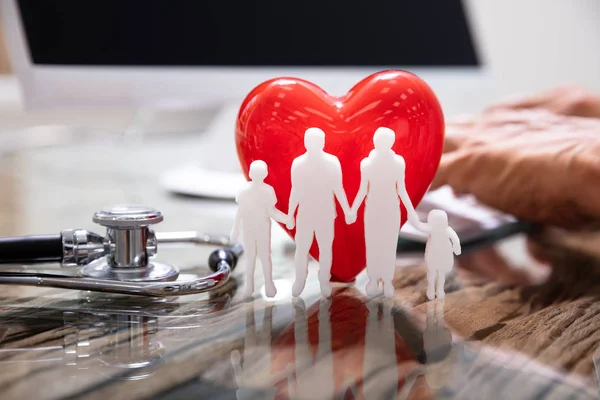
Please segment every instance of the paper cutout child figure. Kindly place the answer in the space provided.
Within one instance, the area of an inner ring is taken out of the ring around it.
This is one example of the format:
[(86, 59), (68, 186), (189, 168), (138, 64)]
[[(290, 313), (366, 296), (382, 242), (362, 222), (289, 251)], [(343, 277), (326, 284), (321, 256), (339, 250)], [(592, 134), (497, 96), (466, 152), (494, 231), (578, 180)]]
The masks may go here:
[[(347, 198), (342, 185), (342, 172), (341, 165), (337, 157), (323, 151), (325, 140), (325, 133), (320, 128), (310, 128), (305, 131), (304, 141), (306, 152), (294, 160), (291, 167), (291, 182), (292, 186), (289, 200), (287, 229), (292, 229), (296, 225), (295, 241), (296, 245), (295, 262), (296, 277), (292, 290), (293, 297), (299, 297), (304, 288), (307, 276), (309, 250), (316, 236), (319, 249), (319, 279), (322, 295), (328, 297), (331, 293), (330, 275), (332, 260), (332, 248), (334, 237), (334, 225), (336, 216), (336, 208), (335, 197), (338, 200), (348, 220), (350, 209)], [(294, 222), (294, 215), (297, 208), (298, 212)]]
[(274, 189), (263, 181), (268, 174), (267, 164), (261, 160), (256, 160), (250, 165), (249, 174), (251, 181), (237, 196), (238, 208), (231, 234), (231, 241), (237, 241), (241, 225), (246, 256), (248, 260), (246, 267), (246, 287), (244, 297), (253, 296), (254, 292), (254, 275), (256, 256), (260, 257), (265, 283), (265, 293), (267, 297), (274, 297), (277, 292), (272, 276), (271, 243), (271, 218), (282, 223), (288, 223), (288, 216), (275, 207), (277, 200)]
[(448, 218), (446, 212), (439, 210), (432, 210), (428, 215), (428, 224), (419, 223), (413, 225), (418, 229), (428, 234), (428, 239), (425, 252), (425, 260), (428, 271), (428, 288), (426, 293), (429, 300), (433, 300), (436, 296), (439, 299), (445, 299), (444, 287), (446, 275), (452, 270), (454, 262), (454, 254), (461, 255), (461, 248), (458, 236), (454, 230), (448, 226)]
[(368, 296), (374, 296), (381, 293), (379, 285), (383, 285), (383, 292), (386, 297), (393, 297), (394, 289), (392, 282), (395, 269), (397, 243), (401, 217), (400, 212), (400, 199), (408, 211), (408, 220), (416, 224), (420, 222), (405, 188), (405, 162), (403, 157), (395, 153), (392, 149), (395, 139), (395, 133), (389, 128), (379, 127), (373, 135), (374, 148), (368, 157), (362, 160), (360, 165), (361, 175), (360, 187), (351, 209), (351, 214), (354, 218), (364, 199), (365, 202), (364, 223), (366, 252), (366, 268), (369, 279), (366, 290)]

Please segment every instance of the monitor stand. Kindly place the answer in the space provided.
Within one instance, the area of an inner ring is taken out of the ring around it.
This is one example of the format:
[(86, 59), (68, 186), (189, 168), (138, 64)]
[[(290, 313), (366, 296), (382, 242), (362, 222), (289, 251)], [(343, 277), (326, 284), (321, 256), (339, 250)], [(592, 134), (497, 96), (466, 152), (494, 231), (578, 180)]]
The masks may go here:
[(164, 187), (172, 193), (197, 197), (233, 200), (246, 181), (241, 170), (235, 145), (235, 125), (240, 105), (239, 101), (225, 104), (217, 113), (200, 135), (198, 141), (193, 143), (198, 158), (187, 160), (181, 160), (181, 164), (164, 173), (161, 180)]

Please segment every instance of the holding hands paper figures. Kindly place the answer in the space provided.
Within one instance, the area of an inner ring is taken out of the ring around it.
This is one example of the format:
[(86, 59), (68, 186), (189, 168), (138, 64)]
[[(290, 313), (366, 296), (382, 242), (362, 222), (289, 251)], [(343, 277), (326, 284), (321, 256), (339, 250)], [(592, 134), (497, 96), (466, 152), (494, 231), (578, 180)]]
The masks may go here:
[(404, 158), (394, 153), (392, 149), (395, 139), (395, 133), (389, 128), (379, 127), (373, 136), (374, 150), (360, 163), (361, 177), (360, 187), (352, 207), (351, 214), (355, 216), (364, 199), (365, 201), (364, 224), (366, 248), (366, 268), (369, 279), (366, 289), (367, 295), (374, 296), (381, 293), (378, 285), (382, 284), (383, 294), (387, 297), (392, 297), (394, 293), (392, 282), (395, 268), (398, 233), (400, 229), (400, 198), (408, 212), (408, 220), (416, 226), (418, 222), (418, 218), (405, 188), (405, 165)]
[[(445, 125), (441, 106), (431, 87), (423, 80), (408, 71), (384, 70), (373, 74), (358, 82), (344, 94), (333, 95), (308, 80), (291, 77), (279, 77), (265, 81), (250, 91), (241, 104), (236, 120), (234, 140), (243, 175), (249, 180), (249, 167), (254, 160), (264, 160), (271, 170), (266, 182), (273, 187), (278, 199), (277, 208), (287, 214), (292, 189), (291, 172), (293, 161), (305, 152), (305, 133), (307, 129), (318, 128), (324, 130), (325, 142), (324, 151), (336, 157), (343, 173), (343, 187), (349, 201), (353, 201), (360, 184), (360, 164), (373, 148), (372, 138), (377, 128), (386, 127), (395, 132), (394, 152), (402, 156), (406, 163), (405, 179), (407, 191), (414, 207), (420, 202), (434, 178), (443, 153)], [(358, 222), (349, 225), (342, 216), (345, 211), (334, 195), (338, 217), (334, 221), (334, 237), (331, 254), (330, 282), (353, 283), (366, 268), (366, 251), (363, 221), (364, 208), (359, 208)], [(320, 261), (324, 246), (322, 241), (314, 240), (308, 254), (316, 261)], [(294, 240), (295, 230), (280, 224), (283, 231)], [(402, 205), (401, 224), (408, 220)], [(323, 171), (318, 171), (311, 179), (319, 179)]]
[(255, 263), (257, 254), (261, 261), (265, 282), (265, 293), (267, 297), (274, 297), (277, 291), (272, 278), (271, 243), (271, 218), (281, 223), (288, 223), (288, 217), (275, 207), (277, 200), (274, 189), (263, 181), (269, 172), (266, 163), (260, 160), (255, 160), (250, 167), (249, 174), (251, 181), (237, 196), (236, 201), (239, 205), (230, 237), (232, 241), (237, 242), (241, 225), (247, 261), (246, 270), (246, 285), (245, 296), (252, 296), (254, 292), (254, 275)]
[(350, 209), (346, 195), (343, 188), (341, 165), (337, 157), (323, 151), (325, 143), (325, 133), (319, 128), (310, 128), (305, 131), (304, 140), (306, 152), (294, 160), (291, 167), (291, 190), (288, 211), (289, 220), (287, 224), (287, 229), (294, 229), (294, 213), (298, 210), (295, 222), (296, 229), (295, 238), (296, 247), (295, 260), (295, 268), (296, 276), (292, 291), (293, 297), (298, 297), (303, 291), (307, 276), (309, 250), (315, 237), (319, 248), (319, 280), (323, 296), (328, 297), (331, 293), (330, 275), (332, 260), (332, 249), (334, 237), (334, 225), (336, 216), (336, 197), (344, 211), (347, 221), (351, 220)]
[(455, 231), (449, 227), (446, 212), (439, 210), (430, 211), (427, 224), (420, 222), (406, 189), (405, 180), (406, 165), (404, 158), (394, 152), (393, 147), (396, 137), (394, 131), (385, 127), (378, 128), (373, 135), (374, 150), (360, 162), (360, 185), (353, 203), (350, 208), (343, 185), (341, 164), (337, 157), (324, 151), (325, 134), (321, 129), (312, 127), (306, 130), (304, 136), (305, 153), (294, 159), (291, 166), (291, 190), (287, 215), (276, 208), (277, 200), (274, 188), (264, 182), (268, 172), (266, 163), (260, 160), (252, 161), (249, 170), (250, 183), (240, 192), (236, 200), (239, 205), (231, 235), (231, 240), (236, 241), (241, 225), (247, 258), (245, 297), (254, 294), (254, 272), (256, 255), (260, 258), (265, 280), (265, 292), (268, 297), (274, 297), (277, 291), (272, 278), (271, 243), (271, 218), (285, 225), (290, 230), (296, 227), (295, 236), (296, 249), (294, 263), (296, 277), (292, 289), (292, 297), (298, 297), (303, 292), (307, 278), (309, 252), (315, 238), (319, 249), (319, 279), (322, 296), (330, 297), (332, 289), (330, 283), (337, 199), (345, 215), (346, 224), (353, 224), (356, 220), (359, 208), (365, 202), (364, 229), (368, 282), (366, 286), (367, 295), (371, 297), (382, 294), (386, 297), (394, 297), (393, 279), (396, 263), (397, 238), (401, 225), (401, 203), (406, 208), (408, 221), (417, 229), (429, 234), (425, 255), (428, 272), (427, 299), (444, 298), (445, 275), (453, 268), (454, 256), (461, 253), (459, 239)]

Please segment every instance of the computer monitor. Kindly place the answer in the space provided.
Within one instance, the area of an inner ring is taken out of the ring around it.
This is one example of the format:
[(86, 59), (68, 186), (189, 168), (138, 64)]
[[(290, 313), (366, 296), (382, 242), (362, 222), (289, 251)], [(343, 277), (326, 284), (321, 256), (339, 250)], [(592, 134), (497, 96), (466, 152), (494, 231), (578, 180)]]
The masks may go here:
[(196, 160), (181, 160), (182, 164), (165, 173), (161, 178), (166, 189), (182, 194), (232, 199), (245, 181), (239, 170), (233, 139), (235, 118), (244, 97), (261, 82), (279, 76), (293, 76), (312, 81), (333, 95), (342, 95), (363, 78), (382, 69), (406, 69), (420, 76), (431, 86), (439, 98), (446, 115), (477, 111), (493, 93), (493, 86), (480, 34), (470, 10), (474, 0), (311, 0), (293, 1), (270, 0), (250, 1), (154, 0), (0, 0), (2, 16), (14, 70), (20, 81), (25, 105), (29, 108), (65, 107), (169, 107), (196, 108), (221, 106), (222, 111), (203, 137)]
[(490, 87), (484, 55), (470, 20), (468, 7), (460, 0), (375, 0), (231, 1), (155, 0), (133, 1), (111, 0), (8, 0), (0, 2), (13, 68), (20, 81), (25, 105), (29, 108), (51, 107), (114, 106), (150, 107), (162, 104), (192, 104), (199, 107), (221, 105), (237, 106), (249, 91), (264, 80), (279, 76), (294, 76), (312, 81), (333, 94), (343, 94), (358, 81), (375, 71), (390, 68), (406, 69), (419, 75), (433, 87), (447, 113), (468, 112), (481, 105), (481, 93)]

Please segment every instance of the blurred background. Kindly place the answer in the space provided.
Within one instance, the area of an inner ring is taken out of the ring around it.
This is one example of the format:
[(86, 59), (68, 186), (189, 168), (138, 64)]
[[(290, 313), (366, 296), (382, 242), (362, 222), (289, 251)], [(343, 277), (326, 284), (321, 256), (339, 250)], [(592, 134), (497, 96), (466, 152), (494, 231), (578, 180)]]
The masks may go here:
[[(426, 79), (439, 97), (447, 119), (478, 112), (505, 97), (537, 92), (563, 84), (578, 84), (600, 94), (600, 3), (596, 0), (495, 0), (426, 0), (420, 1), (360, 0), (225, 2), (105, 0), (84, 2), (73, 0), (0, 0), (0, 155), (17, 149), (71, 146), (75, 141), (89, 136), (125, 139), (137, 152), (113, 157), (121, 167), (139, 171), (140, 164), (157, 191), (169, 191), (197, 196), (232, 198), (241, 180), (233, 140), (234, 121), (242, 99), (256, 85), (275, 76), (294, 76), (311, 80), (333, 94), (342, 95), (359, 80), (376, 71), (389, 68), (407, 69)], [(70, 163), (60, 167), (73, 153), (49, 155), (37, 170), (48, 170), (47, 163), (60, 171), (73, 171)], [(107, 166), (107, 155), (97, 147), (86, 159)], [(163, 138), (153, 144), (146, 140), (145, 148), (134, 144), (142, 138)], [(44, 158), (39, 155), (18, 168), (23, 171)], [(128, 183), (123, 183), (123, 191), (136, 190)], [(125, 197), (120, 190), (110, 201)], [(69, 183), (74, 191), (82, 181)], [(139, 176), (127, 182), (140, 182)]]
[[(499, 1), (489, 0), (450, 0), (442, 5), (426, 0), (420, 6), (407, 1), (369, 3), (358, 1), (347, 2), (349, 27), (355, 34), (349, 37), (372, 37), (384, 33), (378, 23), (384, 12), (398, 27), (393, 28), (410, 35), (410, 30), (420, 25), (418, 40), (408, 37), (396, 42), (396, 49), (379, 56), (398, 62), (404, 58), (409, 63), (397, 67), (432, 66), (438, 62), (440, 67), (472, 63), (476, 60), (493, 71), (499, 94), (510, 94), (516, 91), (536, 91), (564, 81), (580, 83), (599, 92), (600, 86), (597, 72), (600, 66), (600, 28), (597, 23), (600, 10), (595, 0), (568, 1), (518, 0)], [(235, 60), (234, 51), (223, 47), (221, 54), (213, 50), (220, 44), (243, 43), (245, 48), (256, 50), (257, 46), (245, 36), (244, 41), (237, 35), (244, 30), (234, 10), (180, 1), (167, 5), (154, 1), (144, 2), (131, 1), (124, 4), (114, 1), (81, 5), (74, 1), (54, 0), (39, 4), (29, 1), (18, 1), (28, 24), (25, 34), (29, 42), (23, 50), (38, 64), (99, 64), (152, 64), (153, 59), (164, 65), (242, 64), (243, 53)], [(269, 36), (269, 27), (255, 22), (272, 21), (276, 24), (289, 18), (290, 13), (297, 12), (299, 5), (293, 1), (273, 8), (269, 1), (244, 3), (239, 12), (255, 11), (256, 15), (245, 14), (245, 26), (263, 30), (256, 35)], [(20, 21), (7, 21), (16, 18), (4, 6), (0, 39), (0, 70), (4, 75), (14, 72), (7, 49), (7, 30)], [(340, 2), (330, 1), (328, 7), (310, 12), (310, 3), (302, 7), (300, 19), (305, 16), (310, 20), (323, 20), (330, 25), (318, 28), (324, 32), (335, 30), (336, 24), (327, 8), (336, 10)], [(322, 48), (300, 62), (326, 65), (328, 61)], [(422, 46), (420, 54), (401, 55), (407, 41)], [(350, 26), (357, 10), (369, 12), (359, 28)], [(261, 54), (249, 55), (254, 65), (268, 65), (269, 60), (260, 58)], [(377, 62), (363, 60), (358, 53), (354, 59), (360, 64)], [(337, 59), (333, 53), (329, 59), (344, 65), (348, 60)], [(73, 32), (86, 26), (89, 30), (72, 37)], [(436, 40), (445, 44), (444, 48), (431, 47)], [(178, 18), (184, 22), (183, 28), (172, 25)], [(140, 53), (153, 48), (155, 53), (141, 57)], [(316, 29), (314, 25), (301, 34), (309, 35)], [(415, 21), (404, 18), (403, 13), (418, 17)], [(201, 27), (194, 29), (189, 27), (195, 19)], [(137, 55), (128, 47), (137, 43)], [(171, 53), (159, 54), (167, 47), (173, 48)], [(186, 50), (187, 44), (194, 48), (194, 54)], [(182, 11), (195, 11), (195, 15), (186, 15)], [(447, 44), (458, 38), (462, 43)], [(475, 55), (468, 53), (474, 44)], [(47, 45), (59, 39), (65, 42)], [(205, 24), (212, 17), (214, 25)], [(102, 31), (91, 32), (99, 27), (104, 27)], [(254, 20), (261, 13), (263, 19)], [(110, 51), (105, 47), (109, 44), (113, 47)], [(295, 61), (303, 59), (299, 53)], [(293, 53), (287, 57), (293, 61)], [(84, 48), (68, 47), (77, 45)]]
[(576, 83), (600, 93), (600, 7), (597, 1), (492, 0), (408, 1), (379, 1), (275, 2), (267, 1), (220, 5), (178, 0), (167, 3), (156, 1), (101, 2), (2, 0), (0, 39), (0, 130), (51, 123), (90, 125), (113, 130), (124, 130), (140, 106), (164, 111), (148, 130), (203, 129), (217, 113), (231, 119), (222, 111), (229, 105), (236, 108), (244, 94), (263, 80), (284, 74), (309, 78), (335, 94), (341, 94), (368, 73), (385, 68), (404, 68), (418, 73), (432, 85), (442, 102), (447, 116), (477, 111), (497, 98), (538, 91), (563, 83)]
[[(108, 205), (123, 203), (143, 203), (161, 210), (166, 217), (156, 231), (193, 231), (229, 235), (236, 209), (233, 199), (243, 181), (234, 146), (234, 120), (245, 95), (262, 81), (283, 75), (309, 79), (333, 94), (342, 95), (367, 75), (387, 68), (411, 70), (435, 90), (448, 120), (479, 112), (509, 97), (535, 94), (565, 84), (580, 85), (592, 93), (600, 94), (600, 0), (262, 0), (258, 1), (136, 0), (0, 0), (0, 236), (57, 233), (66, 228), (79, 228), (101, 233), (103, 229), (92, 223), (92, 213)], [(569, 291), (558, 297), (554, 285), (540, 291), (541, 296), (521, 295), (503, 283), (534, 281), (524, 267), (534, 265), (523, 237), (461, 257), (461, 269), (479, 271), (502, 282), (500, 290), (477, 282), (448, 304), (448, 319), (463, 338), (489, 338), (494, 345), (503, 341), (525, 353), (536, 353), (543, 362), (570, 370), (584, 370), (600, 338), (585, 307), (597, 316), (598, 274), (590, 275), (591, 260), (583, 259), (581, 272), (560, 258), (571, 280), (555, 275)], [(488, 233), (516, 222), (512, 215), (497, 213), (471, 201), (452, 203), (454, 193), (445, 186), (434, 194), (430, 192), (418, 207), (444, 208), (461, 238), (464, 254), (469, 243), (462, 234), (473, 229), (492, 244), (523, 229)], [(167, 347), (169, 367), (192, 373), (217, 351), (190, 352), (190, 344), (218, 336), (220, 349), (224, 336), (215, 326), (233, 327), (232, 320), (223, 317), (205, 324), (203, 310), (199, 321), (173, 322), (178, 333), (180, 324), (194, 325), (188, 334), (174, 334)], [(33, 375), (52, 391), (79, 391), (104, 379), (95, 367), (77, 369), (91, 379), (64, 381), (67, 369), (42, 367), (48, 383), (39, 380), (37, 370), (10, 367), (4, 379), (12, 393), (37, 390), (29, 378)], [(564, 147), (544, 147), (527, 136), (523, 153), (532, 148), (542, 155), (538, 175), (563, 177), (563, 181), (547, 180), (551, 195), (573, 186), (568, 166), (544, 169)], [(478, 356), (476, 369), (464, 364), (491, 387), (528, 393), (519, 382), (543, 386), (544, 396), (553, 393), (544, 379), (503, 380), (495, 370), (481, 374)], [(287, 286), (292, 241), (282, 229), (273, 229), (274, 263)], [(404, 229), (398, 242), (399, 257), (417, 254), (417, 259), (398, 262), (397, 267), (421, 264), (422, 244), (426, 237)], [(207, 259), (193, 249), (161, 251), (158, 260), (192, 270)], [(426, 299), (413, 273), (400, 285), (402, 304)], [(536, 307), (517, 304), (517, 295), (528, 300), (549, 297), (560, 300), (558, 309), (535, 313)], [(526, 177), (514, 192), (533, 203), (534, 211), (545, 208), (525, 190), (534, 186)], [(598, 125), (590, 124), (595, 132), (577, 126), (561, 139), (597, 137)], [(19, 287), (2, 289), (7, 297), (32, 296), (36, 310), (44, 300)], [(489, 178), (489, 185), (478, 190), (500, 199), (498, 182)], [(344, 321), (358, 310), (362, 322), (366, 313), (349, 301), (350, 312), (337, 311)], [(175, 351), (183, 349), (195, 363), (180, 365)], [(582, 194), (582, 203), (598, 205), (596, 191)], [(208, 368), (219, 382), (229, 378), (207, 361)], [(519, 373), (533, 364), (510, 357)], [(486, 179), (497, 171), (475, 167)], [(355, 325), (346, 325), (356, 349)], [(461, 279), (451, 280), (452, 292), (462, 286)], [(532, 310), (532, 319), (517, 313), (518, 309)], [(26, 338), (17, 330), (4, 338)], [(242, 326), (246, 323), (240, 314), (231, 314)], [(587, 293), (578, 282), (594, 284)], [(34, 333), (46, 345), (49, 335)], [(506, 156), (508, 167), (522, 167)], [(56, 340), (68, 331), (60, 325)], [(25, 360), (35, 359), (31, 352), (23, 352)], [(71, 294), (56, 290), (56, 298)], [(524, 201), (506, 202), (515, 208)], [(564, 299), (578, 298), (569, 307)], [(15, 374), (24, 378), (13, 386)], [(592, 298), (579, 301), (582, 292)], [(204, 337), (200, 325), (210, 330)], [(595, 166), (594, 153), (587, 160)], [(508, 362), (501, 358), (502, 372)], [(468, 172), (464, 180), (474, 181)]]
[[(56, 119), (69, 120), (67, 115), (55, 114), (56, 110), (85, 106), (104, 112), (108, 108), (118, 108), (108, 120), (99, 114), (96, 124), (122, 128), (123, 108), (134, 110), (141, 106), (183, 108), (203, 105), (197, 109), (213, 108), (212, 114), (225, 103), (237, 104), (246, 92), (263, 80), (281, 74), (293, 74), (309, 78), (335, 94), (344, 92), (365, 74), (384, 68), (404, 68), (420, 73), (434, 88), (440, 97), (447, 115), (476, 111), (486, 103), (501, 97), (538, 91), (563, 83), (577, 83), (600, 93), (600, 24), (600, 7), (595, 0), (568, 1), (520, 0), (452, 0), (441, 3), (430, 0), (419, 2), (378, 0), (373, 2), (330, 0), (326, 2), (241, 2), (221, 6), (178, 0), (167, 5), (158, 1), (108, 1), (87, 3), (65, 0), (52, 0), (41, 3), (28, 0), (3, 0), (0, 40), (0, 71), (4, 75), (0, 92), (4, 107), (19, 111), (25, 108), (37, 111), (27, 115), (28, 124), (43, 123)], [(1, 117), (4, 128), (24, 123), (16, 113)], [(55, 108), (52, 118), (43, 113), (44, 108)]]

